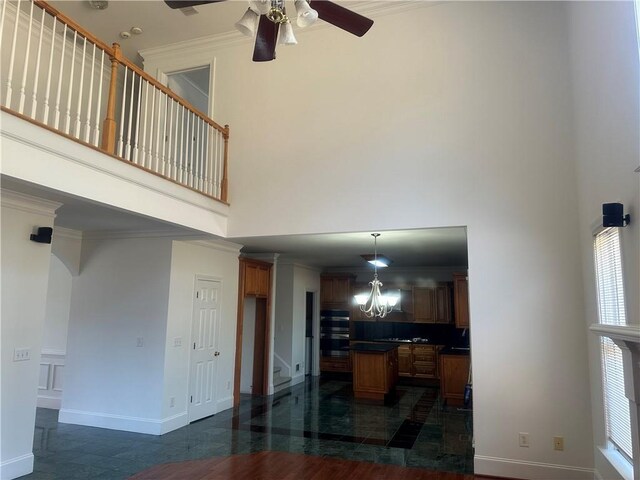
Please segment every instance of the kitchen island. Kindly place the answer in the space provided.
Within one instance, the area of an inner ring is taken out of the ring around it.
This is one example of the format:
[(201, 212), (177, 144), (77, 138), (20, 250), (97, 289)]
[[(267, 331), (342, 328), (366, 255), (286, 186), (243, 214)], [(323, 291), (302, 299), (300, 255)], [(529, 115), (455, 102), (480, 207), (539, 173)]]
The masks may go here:
[(391, 344), (357, 343), (350, 347), (352, 354), (353, 389), (355, 399), (361, 399), (383, 401), (388, 394), (394, 391), (398, 376), (398, 362), (397, 345)]

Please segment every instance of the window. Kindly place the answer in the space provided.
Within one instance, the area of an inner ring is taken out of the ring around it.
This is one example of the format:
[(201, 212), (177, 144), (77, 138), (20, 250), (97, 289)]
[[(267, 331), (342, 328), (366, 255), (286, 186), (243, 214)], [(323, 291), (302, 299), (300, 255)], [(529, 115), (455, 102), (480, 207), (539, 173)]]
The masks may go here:
[[(619, 228), (607, 228), (595, 234), (594, 247), (599, 319), (600, 323), (611, 325), (626, 325), (626, 319)], [(620, 348), (609, 338), (602, 337), (601, 344), (604, 399), (607, 436), (613, 447), (628, 459), (632, 459), (632, 450), (629, 402), (624, 393), (624, 381), (622, 355)]]

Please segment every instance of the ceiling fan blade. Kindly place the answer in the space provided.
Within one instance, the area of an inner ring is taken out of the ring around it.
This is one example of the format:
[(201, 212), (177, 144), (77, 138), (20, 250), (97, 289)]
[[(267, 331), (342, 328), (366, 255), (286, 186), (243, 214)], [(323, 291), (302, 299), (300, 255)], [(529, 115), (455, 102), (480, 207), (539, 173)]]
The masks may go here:
[(277, 40), (279, 25), (268, 19), (266, 15), (261, 15), (260, 18), (256, 38), (253, 57), (253, 62), (261, 62), (274, 60), (276, 56), (275, 52)]
[(165, 0), (165, 2), (169, 7), (173, 9), (177, 9), (196, 6), (224, 1), (225, 0)]
[(312, 0), (310, 6), (318, 12), (319, 18), (357, 36), (361, 37), (370, 29), (374, 22), (372, 20), (327, 0)]

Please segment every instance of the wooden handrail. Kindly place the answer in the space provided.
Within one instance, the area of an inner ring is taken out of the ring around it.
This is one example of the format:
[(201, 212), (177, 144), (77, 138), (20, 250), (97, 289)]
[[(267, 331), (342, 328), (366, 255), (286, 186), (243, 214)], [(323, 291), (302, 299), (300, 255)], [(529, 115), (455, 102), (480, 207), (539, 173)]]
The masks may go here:
[(111, 56), (115, 55), (112, 47), (103, 42), (99, 39), (83, 28), (78, 24), (68, 17), (60, 12), (49, 4), (46, 0), (33, 0), (34, 4), (45, 10), (53, 16), (58, 18), (62, 23), (66, 24), (81, 35)]
[(204, 121), (219, 131), (227, 138), (229, 134), (229, 130), (228, 127), (223, 127), (218, 124), (181, 97), (125, 57), (120, 57), (118, 62), (130, 69), (152, 85), (182, 105)]

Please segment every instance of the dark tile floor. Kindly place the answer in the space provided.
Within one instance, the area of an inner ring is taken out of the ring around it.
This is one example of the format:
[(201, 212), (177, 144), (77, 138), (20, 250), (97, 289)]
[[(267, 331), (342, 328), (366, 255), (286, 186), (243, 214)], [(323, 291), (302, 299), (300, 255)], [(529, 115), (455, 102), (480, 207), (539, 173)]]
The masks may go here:
[(350, 382), (322, 378), (310, 380), (273, 396), (261, 398), (243, 396), (240, 407), (222, 412), (161, 436), (156, 436), (58, 423), (56, 410), (38, 409), (34, 441), (35, 472), (22, 478), (32, 480), (65, 479), (122, 479), (156, 464), (270, 450), (309, 454), (462, 473), (472, 473), (473, 464), (471, 411), (452, 407), (442, 407), (437, 388), (398, 385), (396, 396), (385, 405), (364, 404), (353, 400)]

